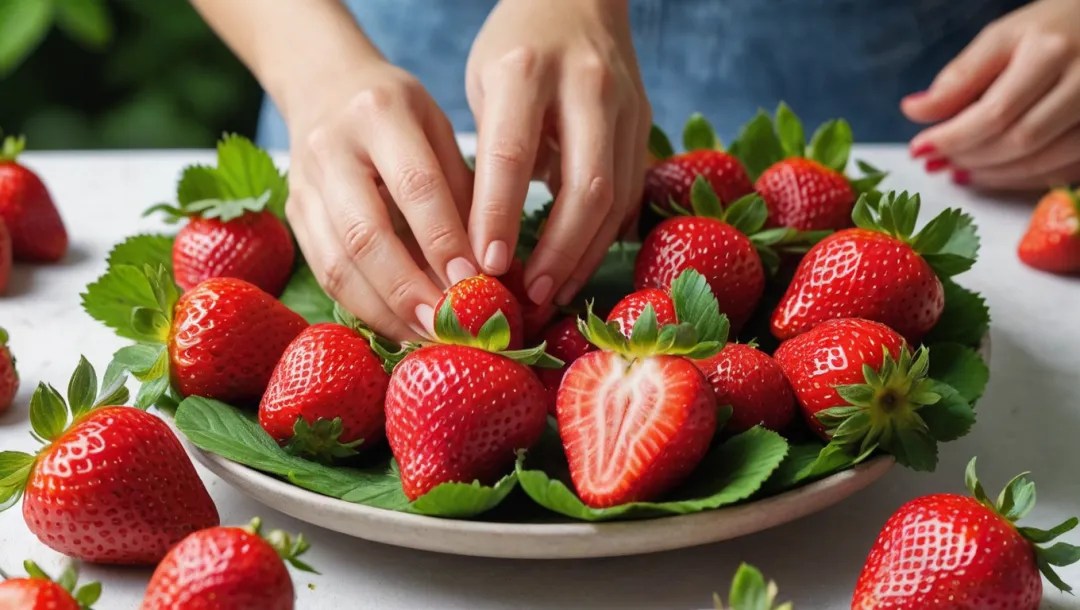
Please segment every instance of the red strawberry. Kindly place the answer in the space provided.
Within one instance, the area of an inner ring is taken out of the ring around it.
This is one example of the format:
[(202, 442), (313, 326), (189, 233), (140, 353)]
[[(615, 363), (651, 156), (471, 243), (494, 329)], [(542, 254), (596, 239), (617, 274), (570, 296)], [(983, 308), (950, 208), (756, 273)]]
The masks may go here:
[(240, 217), (221, 216), (193, 216), (188, 224), (176, 235), (172, 252), (173, 267), (178, 285), (187, 291), (203, 280), (218, 277), (230, 277), (244, 280), (273, 295), (281, 294), (292, 272), (295, 253), (292, 237), (282, 221), (269, 211), (245, 211)]
[(214, 527), (190, 534), (173, 548), (157, 567), (150, 580), (140, 610), (177, 610), (181, 609), (220, 610), (292, 610), (294, 606), (294, 588), (285, 561), (299, 570), (315, 572), (298, 558), (310, 547), (301, 534), (295, 539), (281, 531), (274, 531), (264, 538), (260, 532), (261, 521), (255, 518), (248, 527)]
[(768, 429), (781, 432), (786, 430), (795, 418), (796, 406), (791, 387), (778, 363), (752, 345), (740, 344), (727, 344), (720, 353), (710, 358), (694, 362), (706, 376), (714, 391), (718, 405), (732, 407), (732, 414), (724, 429), (734, 433), (745, 431), (759, 424)]
[(92, 366), (83, 358), (69, 385), (70, 406), (51, 385), (40, 384), (31, 401), (30, 412), (34, 433), (48, 444), (35, 456), (10, 451), (0, 471), (0, 477), (10, 484), (0, 491), (0, 502), (23, 494), (23, 515), (28, 529), (53, 550), (81, 560), (101, 563), (146, 565), (158, 562), (171, 546), (193, 531), (218, 524), (218, 512), (181, 444), (166, 423), (140, 409), (110, 405), (124, 402), (128, 396), (123, 377), (116, 378), (95, 401), (97, 382)]
[(687, 152), (676, 154), (665, 133), (654, 125), (650, 136), (649, 151), (653, 160), (646, 171), (643, 195), (640, 234), (645, 236), (660, 221), (652, 206), (664, 212), (672, 213), (671, 202), (685, 208), (691, 207), (691, 192), (694, 181), (700, 176), (710, 185), (723, 204), (729, 204), (753, 192), (753, 184), (742, 164), (735, 156), (723, 151), (712, 127), (701, 114), (693, 114), (684, 128), (683, 140)]
[(25, 146), (25, 138), (6, 137), (0, 150), (0, 218), (6, 225), (11, 237), (14, 259), (47, 262), (59, 261), (65, 255), (68, 245), (68, 236), (62, 220), (45, 185), (35, 173), (16, 161)]
[(1033, 268), (1054, 273), (1071, 274), (1080, 272), (1080, 208), (1080, 192), (1065, 189), (1056, 189), (1044, 196), (1035, 210), (1027, 230), (1018, 248), (1020, 260)]
[(78, 573), (73, 567), (66, 570), (59, 581), (55, 581), (33, 562), (29, 560), (23, 563), (29, 577), (23, 578), (8, 578), (0, 583), (0, 610), (89, 610), (99, 597), (101, 590), (99, 583), (92, 583), (76, 588)]
[(550, 415), (554, 416), (556, 412), (556, 400), (558, 391), (564, 375), (570, 364), (582, 356), (596, 349), (579, 331), (576, 317), (568, 316), (555, 322), (549, 326), (542, 336), (548, 355), (563, 361), (563, 366), (556, 368), (533, 367), (533, 371), (546, 388), (548, 397), (548, 411)]
[(449, 288), (437, 304), (436, 311), (443, 311), (443, 303), (449, 303), (462, 326), (472, 335), (478, 335), (482, 326), (497, 312), (502, 312), (508, 322), (510, 330), (510, 340), (509, 349), (515, 350), (523, 347), (525, 339), (524, 323), (521, 308), (518, 301), (510, 291), (496, 278), (485, 275), (478, 275), (461, 281)]
[(9, 336), (4, 329), (0, 327), (0, 413), (5, 412), (13, 403), (19, 387), (19, 377), (15, 366), (16, 361), (8, 346)]
[(511, 293), (519, 304), (523, 321), (523, 327), (526, 342), (530, 342), (541, 334), (548, 323), (559, 311), (558, 307), (550, 302), (544, 305), (536, 305), (528, 296), (524, 278), (524, 265), (518, 259), (513, 260), (509, 269), (499, 280)]
[(670, 296), (663, 290), (656, 288), (642, 288), (628, 295), (618, 302), (606, 318), (606, 322), (610, 323), (614, 322), (625, 336), (629, 337), (634, 325), (647, 306), (651, 305), (657, 318), (657, 322), (660, 326), (677, 323), (674, 304)]
[[(589, 310), (587, 321), (580, 322), (580, 331), (602, 350), (584, 355), (569, 367), (557, 395), (557, 417), (574, 487), (584, 504), (598, 509), (631, 502), (654, 500), (680, 483), (697, 466), (709, 447), (717, 426), (716, 400), (706, 378), (687, 356), (699, 358), (713, 356), (721, 347), (722, 320), (710, 295), (711, 312), (678, 328), (674, 325), (659, 326), (654, 310), (649, 305), (638, 319), (628, 340), (615, 323), (604, 323)], [(704, 279), (693, 273), (707, 296)], [(702, 338), (701, 330), (709, 329)]]
[(296, 452), (324, 461), (356, 454), (353, 447), (362, 441), (365, 448), (375, 444), (383, 437), (385, 425), (384, 400), (389, 378), (382, 361), (372, 350), (366, 338), (352, 328), (338, 324), (325, 323), (307, 327), (289, 344), (273, 372), (259, 408), (259, 424), (276, 440)]
[(12, 244), (11, 237), (6, 225), (2, 218), (0, 218), (0, 295), (5, 291), (10, 277), (13, 263)]
[[(545, 389), (529, 367), (544, 358), (543, 346), (523, 352), (505, 352), (512, 334), (505, 316), (498, 309), (475, 336), (464, 328), (449, 301), (444, 300), (436, 315), (436, 333), (440, 341), (457, 344), (426, 344), (409, 353), (395, 365), (386, 394), (386, 434), (391, 450), (399, 465), (405, 494), (413, 501), (442, 483), (479, 481), (490, 485), (512, 468), (517, 450), (529, 448), (538, 441), (545, 427), (547, 410)], [(546, 363), (558, 365), (562, 363), (547, 358)], [(399, 355), (389, 355), (391, 363)]]
[(861, 198), (854, 214), (858, 227), (835, 233), (811, 248), (798, 267), (792, 281), (773, 314), (771, 324), (773, 334), (782, 340), (793, 337), (829, 319), (855, 317), (878, 321), (894, 329), (916, 345), (937, 322), (944, 308), (944, 289), (938, 274), (952, 274), (969, 268), (974, 260), (964, 255), (942, 252), (950, 238), (959, 231), (962, 218), (957, 210), (947, 210), (929, 223), (918, 235), (912, 235), (919, 207), (919, 197), (891, 193), (879, 203), (880, 221), (876, 220), (866, 200)]
[(1035, 485), (1022, 474), (1011, 481), (996, 503), (989, 498), (978, 481), (973, 458), (966, 472), (966, 483), (973, 497), (951, 494), (937, 494), (920, 497), (903, 505), (888, 520), (871, 550), (855, 589), (852, 610), (966, 610), (971, 609), (1034, 610), (1039, 607), (1043, 589), (1040, 570), (1053, 585), (1066, 592), (1072, 590), (1054, 571), (1052, 566), (1070, 565), (1080, 559), (1080, 548), (1060, 541), (1050, 547), (1039, 546), (1075, 528), (1078, 520), (1073, 518), (1048, 531), (1015, 525), (1034, 507)]

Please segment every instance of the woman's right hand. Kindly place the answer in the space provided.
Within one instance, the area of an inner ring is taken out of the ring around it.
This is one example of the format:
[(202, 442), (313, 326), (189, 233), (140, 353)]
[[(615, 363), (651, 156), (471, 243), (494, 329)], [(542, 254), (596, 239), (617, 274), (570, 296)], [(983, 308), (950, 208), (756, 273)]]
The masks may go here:
[(319, 283), (329, 295), (379, 333), (398, 341), (432, 335), (433, 309), (445, 287), (478, 272), (465, 228), (472, 192), (472, 176), (457, 146), (452, 126), (422, 85), (411, 75), (380, 58), (366, 58), (351, 67), (339, 61), (322, 81), (290, 96), (288, 116), (291, 149), (290, 198), (285, 210), (298, 242)]

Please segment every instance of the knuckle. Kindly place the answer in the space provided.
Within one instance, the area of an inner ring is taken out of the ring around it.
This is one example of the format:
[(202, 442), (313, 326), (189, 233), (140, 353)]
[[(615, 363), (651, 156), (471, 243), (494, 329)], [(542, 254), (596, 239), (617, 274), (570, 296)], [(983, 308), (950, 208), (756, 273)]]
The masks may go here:
[(438, 181), (435, 172), (428, 168), (419, 165), (409, 164), (398, 169), (397, 176), (398, 191), (403, 201), (400, 203), (428, 199), (437, 188)]
[(482, 213), (485, 223), (491, 227), (514, 227), (519, 220), (519, 215), (514, 213), (511, 209), (511, 207), (495, 201), (490, 201), (484, 207)]
[(332, 146), (333, 138), (329, 132), (323, 128), (315, 128), (307, 135), (304, 143), (309, 153), (312, 155), (316, 162), (319, 162), (327, 157)]
[(356, 94), (349, 103), (347, 109), (349, 116), (360, 119), (383, 114), (393, 107), (396, 93), (391, 86), (382, 85), (365, 88)]
[(495, 75), (499, 77), (510, 75), (529, 78), (536, 75), (539, 71), (541, 60), (540, 53), (533, 47), (522, 45), (513, 48), (504, 53), (495, 64)]
[(1006, 100), (996, 99), (985, 103), (983, 113), (987, 127), (995, 132), (999, 132), (1007, 128), (1013, 112), (1012, 107), (1012, 103)]
[(323, 271), (317, 278), (319, 283), (328, 295), (332, 298), (337, 299), (341, 295), (347, 273), (349, 272), (352, 266), (350, 259), (341, 253), (327, 255), (322, 266)]
[(359, 218), (348, 223), (343, 237), (347, 258), (350, 263), (354, 261), (358, 262), (364, 259), (377, 249), (381, 238), (379, 228), (373, 223), (365, 219)]
[(1009, 147), (1019, 152), (1028, 152), (1032, 151), (1042, 143), (1042, 136), (1037, 129), (1022, 123), (1012, 129), (1006, 137)]
[(387, 305), (395, 312), (401, 312), (401, 315), (408, 315), (409, 311), (409, 306), (414, 289), (414, 284), (409, 278), (402, 276), (394, 278), (385, 296)]
[(605, 100), (613, 98), (618, 91), (619, 79), (608, 63), (604, 61), (602, 57), (596, 54), (588, 54), (579, 62), (578, 73), (582, 83), (595, 97)]
[(574, 193), (592, 213), (605, 214), (612, 208), (614, 200), (614, 186), (612, 180), (599, 175), (593, 175), (576, 187)]
[(487, 154), (488, 161), (495, 165), (494, 172), (515, 172), (525, 168), (529, 152), (526, 145), (521, 140), (506, 138), (500, 138), (494, 142)]
[(448, 227), (441, 223), (436, 223), (426, 230), (424, 237), (426, 243), (431, 250), (437, 252), (449, 252), (454, 251), (457, 243), (456, 232), (453, 228)]
[(1038, 34), (1037, 39), (1041, 47), (1042, 53), (1049, 59), (1056, 62), (1062, 60), (1075, 53), (1074, 43), (1069, 37), (1059, 32), (1043, 32)]

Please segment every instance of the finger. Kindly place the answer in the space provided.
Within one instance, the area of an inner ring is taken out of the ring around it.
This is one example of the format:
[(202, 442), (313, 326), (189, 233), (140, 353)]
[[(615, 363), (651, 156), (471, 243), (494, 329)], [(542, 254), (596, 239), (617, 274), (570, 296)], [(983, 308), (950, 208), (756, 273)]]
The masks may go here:
[(1039, 99), (1057, 83), (1068, 59), (1067, 47), (1046, 43), (1042, 38), (1028, 37), (1021, 42), (1007, 68), (979, 100), (951, 119), (924, 131), (915, 137), (910, 144), (914, 150), (929, 145), (941, 156), (950, 157), (971, 149), (1004, 133)]
[(463, 226), (471, 207), (474, 178), (473, 172), (469, 168), (457, 144), (455, 133), (451, 124), (442, 112), (433, 109), (425, 126), (433, 151), (446, 179), (449, 189)]
[(630, 241), (637, 240), (641, 237), (637, 233), (639, 218), (642, 211), (644, 179), (648, 164), (647, 142), (652, 123), (652, 111), (648, 101), (642, 92), (645, 106), (643, 116), (639, 117), (635, 140), (633, 145), (636, 157), (633, 172), (633, 180), (630, 203), (631, 207), (624, 221), (623, 230), (619, 233), (623, 239)]
[(952, 157), (953, 165), (968, 169), (979, 169), (1015, 161), (1039, 151), (1080, 122), (1080, 113), (1076, 113), (1080, 105), (1080, 69), (1074, 69), (1068, 71), (1058, 84), (1005, 133), (994, 141)]
[(319, 194), (324, 202), (327, 221), (331, 223), (352, 269), (341, 263), (342, 269), (339, 279), (343, 287), (362, 284), (353, 275), (361, 274), (373, 291), (399, 319), (411, 322), (416, 321), (426, 328), (430, 327), (433, 308), (442, 293), (419, 268), (393, 229), (390, 216), (375, 184), (373, 174), (359, 166), (346, 143), (341, 141), (336, 152), (319, 156)]
[(367, 144), (371, 161), (415, 235), (429, 264), (450, 284), (475, 275), (477, 271), (465, 229), (441, 165), (424, 131), (407, 115), (405, 109), (395, 109), (377, 123), (372, 134), (358, 134)]
[(1077, 178), (1070, 169), (1080, 161), (1080, 127), (1075, 127), (1033, 155), (1000, 165), (970, 170), (965, 168), (960, 176), (962, 183), (965, 179), (974, 185), (995, 188), (1003, 188), (1034, 184), (1044, 186), (1055, 186)]
[(545, 304), (560, 290), (609, 216), (614, 204), (614, 166), (615, 116), (612, 92), (614, 85), (606, 79), (590, 75), (590, 79), (580, 79), (563, 88), (560, 103), (561, 126), (560, 137), (562, 156), (562, 187), (557, 194), (550, 218), (527, 267), (526, 280), (529, 298), (537, 304)]
[(975, 101), (994, 81), (1009, 62), (1010, 38), (994, 27), (990, 26), (985, 29), (952, 61), (939, 72), (928, 90), (910, 95), (902, 100), (901, 109), (908, 118), (916, 122), (929, 123), (943, 120), (953, 116)]
[(473, 204), (469, 219), (469, 229), (475, 255), (487, 273), (501, 276), (509, 267), (512, 253), (516, 247), (522, 211), (535, 165), (547, 95), (544, 90), (547, 86), (534, 70), (504, 73), (505, 81), (495, 87), (489, 82), (485, 90), (484, 114), (477, 118), (478, 137)]

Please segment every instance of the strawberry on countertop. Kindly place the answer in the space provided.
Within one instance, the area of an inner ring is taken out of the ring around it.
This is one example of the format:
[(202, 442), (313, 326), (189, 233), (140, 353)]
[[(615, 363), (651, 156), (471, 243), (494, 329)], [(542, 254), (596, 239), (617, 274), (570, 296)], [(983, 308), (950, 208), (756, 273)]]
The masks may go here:
[(30, 531), (53, 550), (81, 560), (103, 563), (146, 565), (157, 563), (172, 545), (193, 531), (218, 524), (218, 512), (178, 439), (165, 422), (137, 408), (120, 406), (128, 398), (123, 376), (114, 376), (99, 393), (96, 375), (91, 365), (83, 357), (70, 382), (67, 402), (51, 386), (41, 383), (31, 399), (30, 419), (35, 435), (46, 445), (36, 456), (12, 451), (0, 452), (0, 476), (7, 484), (0, 488), (0, 505), (11, 505), (22, 495), (24, 519)]
[(25, 138), (9, 136), (3, 140), (0, 150), (0, 218), (6, 225), (11, 238), (13, 255), (16, 260), (43, 262), (58, 262), (66, 253), (68, 245), (68, 235), (59, 213), (45, 185), (35, 173), (17, 161), (17, 157), (25, 149)]
[(888, 520), (871, 550), (855, 589), (851, 610), (966, 610), (970, 609), (1037, 610), (1043, 596), (1042, 576), (1064, 592), (1072, 590), (1054, 571), (1053, 567), (1070, 565), (1080, 560), (1080, 547), (1062, 542), (1044, 546), (1077, 526), (1078, 520), (1074, 517), (1049, 530), (1017, 526), (1017, 522), (1032, 510), (1036, 500), (1035, 485), (1022, 474), (1010, 481), (996, 502), (989, 498), (977, 478), (973, 458), (967, 468), (965, 479), (971, 495), (937, 494), (920, 497), (905, 504)]
[(4, 580), (0, 585), (0, 610), (90, 610), (101, 594), (101, 585), (96, 581), (77, 587), (78, 573), (74, 567), (67, 568), (58, 580), (54, 580), (32, 561), (26, 560), (23, 565), (28, 575), (24, 578), (12, 578), (0, 572)]
[(1066, 188), (1053, 190), (1041, 199), (1033, 214), (1026, 232), (1017, 248), (1020, 261), (1033, 268), (1053, 273), (1068, 274), (1080, 273), (1080, 192)]
[(18, 391), (19, 383), (19, 377), (16, 368), (16, 360), (8, 345), (9, 335), (4, 329), (0, 327), (0, 413), (4, 412), (10, 408)]

